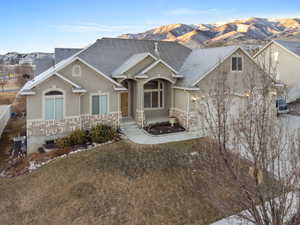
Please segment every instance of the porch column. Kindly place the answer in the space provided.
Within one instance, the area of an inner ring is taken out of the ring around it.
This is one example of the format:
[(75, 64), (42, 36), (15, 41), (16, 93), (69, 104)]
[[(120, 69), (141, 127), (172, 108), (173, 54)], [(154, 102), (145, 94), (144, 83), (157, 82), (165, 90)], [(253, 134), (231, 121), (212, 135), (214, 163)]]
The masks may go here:
[(136, 113), (136, 121), (138, 125), (142, 127), (144, 126), (144, 122), (145, 118), (144, 117), (144, 83), (143, 85), (142, 81), (138, 81), (137, 84), (137, 91), (136, 96), (137, 100)]

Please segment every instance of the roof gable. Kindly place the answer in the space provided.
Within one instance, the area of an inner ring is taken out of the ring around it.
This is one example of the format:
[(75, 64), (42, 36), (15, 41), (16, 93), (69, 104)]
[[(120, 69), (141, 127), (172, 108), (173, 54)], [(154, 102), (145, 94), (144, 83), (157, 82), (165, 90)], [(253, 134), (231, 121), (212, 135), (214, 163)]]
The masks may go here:
[(158, 65), (160, 64), (164, 66), (165, 67), (166, 67), (170, 70), (175, 74), (179, 73), (173, 68), (165, 62), (164, 61), (160, 59), (161, 60), (158, 60), (153, 63), (140, 72), (139, 75), (142, 75), (148, 72), (154, 68)]
[(145, 53), (134, 54), (129, 58), (115, 70), (112, 73), (113, 76), (121, 75), (128, 71), (136, 65), (138, 64), (146, 58), (150, 56), (151, 57), (155, 60), (157, 60), (157, 58), (150, 53), (145, 52)]
[(257, 58), (263, 51), (273, 44), (275, 44), (295, 56), (295, 57), (300, 59), (300, 42), (292, 41), (277, 40), (273, 40), (268, 43), (257, 53), (253, 56), (253, 58)]
[(184, 75), (183, 79), (179, 80), (177, 84), (178, 86), (189, 87), (193, 87), (202, 79), (219, 65), (240, 48), (237, 46), (228, 46), (226, 47), (213, 48), (201, 49), (197, 49), (192, 52), (188, 57), (184, 63), (179, 73)]
[(300, 42), (292, 41), (277, 40), (273, 41), (278, 45), (282, 46), (283, 47), (293, 54), (297, 57), (300, 58)]

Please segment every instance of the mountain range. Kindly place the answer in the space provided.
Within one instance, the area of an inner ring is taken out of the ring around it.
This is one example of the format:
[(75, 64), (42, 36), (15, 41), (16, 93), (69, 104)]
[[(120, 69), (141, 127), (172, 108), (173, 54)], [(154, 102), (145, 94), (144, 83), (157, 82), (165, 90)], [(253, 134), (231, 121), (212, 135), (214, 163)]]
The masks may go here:
[[(140, 33), (132, 33), (124, 34), (118, 37), (122, 38), (148, 40), (171, 41), (176, 41), (192, 48), (207, 47), (241, 44), (245, 46), (252, 46), (256, 47), (264, 44), (273, 39), (281, 39), (296, 40), (300, 41), (300, 18), (294, 18), (276, 19), (251, 17), (253, 18), (234, 20), (226, 22), (203, 24), (171, 24), (162, 26)], [(21, 54), (16, 52), (12, 52), (4, 55), (0, 55), (0, 64), (17, 64), (23, 60), (25, 61), (30, 60), (34, 63), (36, 59), (47, 58), (48, 61), (53, 59), (53, 53), (35, 53)]]
[(300, 40), (300, 18), (273, 19), (252, 17), (252, 18), (244, 19), (218, 23), (202, 24), (171, 24), (162, 26), (140, 33), (134, 34), (132, 33), (120, 35), (121, 38), (137, 39), (141, 39), (145, 40), (149, 39), (153, 40), (176, 41), (193, 48), (202, 47), (216, 46), (238, 44), (261, 44), (272, 39), (279, 39)]

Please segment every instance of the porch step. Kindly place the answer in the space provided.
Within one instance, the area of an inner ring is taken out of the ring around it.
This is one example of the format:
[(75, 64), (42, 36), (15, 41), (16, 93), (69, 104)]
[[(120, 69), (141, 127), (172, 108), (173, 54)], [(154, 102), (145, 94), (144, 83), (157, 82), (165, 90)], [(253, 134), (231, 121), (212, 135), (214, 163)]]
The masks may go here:
[(126, 130), (133, 129), (137, 129), (138, 127), (137, 123), (135, 121), (132, 121), (128, 122), (123, 122), (120, 124), (120, 128)]

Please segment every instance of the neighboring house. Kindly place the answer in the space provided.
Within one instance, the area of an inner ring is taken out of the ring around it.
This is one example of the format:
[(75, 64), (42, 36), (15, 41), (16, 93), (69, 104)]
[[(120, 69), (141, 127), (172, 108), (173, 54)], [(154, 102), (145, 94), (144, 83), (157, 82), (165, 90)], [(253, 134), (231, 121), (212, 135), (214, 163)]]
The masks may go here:
[(188, 130), (197, 129), (198, 125), (193, 96), (208, 90), (211, 80), (221, 75), (218, 70), (222, 65), (229, 75), (235, 78), (231, 85), (236, 90), (237, 96), (243, 96), (246, 90), (242, 81), (248, 69), (258, 68), (252, 58), (242, 48), (233, 46), (219, 48), (201, 49), (192, 50), (175, 42), (104, 38), (83, 49), (56, 49), (55, 60), (56, 64), (27, 83), (19, 93), (27, 97), (27, 130), (28, 152), (33, 152), (47, 140), (62, 136), (76, 129), (88, 129), (100, 122), (118, 128), (123, 118), (133, 118), (140, 127), (162, 118), (177, 117), (178, 121)]
[(254, 57), (257, 62), (269, 73), (273, 75), (274, 79), (281, 83), (285, 84), (287, 87), (287, 93), (285, 93), (288, 102), (294, 101), (300, 97), (300, 42), (292, 41), (277, 40), (273, 40), (261, 49)]

